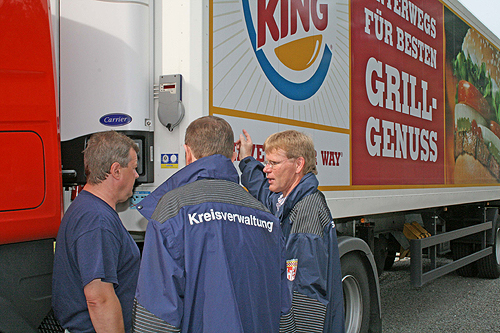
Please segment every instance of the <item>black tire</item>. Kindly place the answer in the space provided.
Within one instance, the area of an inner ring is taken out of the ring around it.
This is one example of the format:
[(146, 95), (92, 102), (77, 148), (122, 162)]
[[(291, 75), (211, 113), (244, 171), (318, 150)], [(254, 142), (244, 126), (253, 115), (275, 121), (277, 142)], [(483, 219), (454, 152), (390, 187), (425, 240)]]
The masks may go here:
[(401, 250), (400, 249), (401, 247), (397, 240), (391, 235), (389, 235), (387, 249), (387, 254), (384, 266), (384, 270), (389, 270), (392, 268), (396, 258), (396, 253)]
[(388, 250), (388, 251), (384, 265), (384, 270), (389, 270), (392, 268), (395, 261), (396, 255), (396, 251), (392, 250)]
[[(453, 260), (457, 260), (466, 256), (474, 252), (474, 244), (468, 243), (462, 243), (454, 242), (451, 244), (452, 248), (452, 254)], [(465, 277), (476, 277), (479, 273), (477, 262), (474, 262), (470, 264), (462, 267), (456, 270), (458, 275)]]
[(477, 263), (478, 271), (480, 277), (485, 278), (495, 279), (500, 277), (500, 228), (496, 228), (496, 229), (493, 235), (494, 243), (492, 247), (493, 249), (493, 253), (487, 257), (480, 259)]
[(345, 333), (363, 333), (368, 332), (370, 321), (370, 295), (368, 274), (362, 259), (360, 256), (354, 253), (348, 253), (341, 258), (342, 276), (342, 281), (344, 296), (345, 328)]
[(380, 235), (380, 237), (374, 239), (374, 249), (373, 253), (378, 273), (379, 276), (383, 273), (386, 260), (388, 251), (387, 240), (384, 235)]

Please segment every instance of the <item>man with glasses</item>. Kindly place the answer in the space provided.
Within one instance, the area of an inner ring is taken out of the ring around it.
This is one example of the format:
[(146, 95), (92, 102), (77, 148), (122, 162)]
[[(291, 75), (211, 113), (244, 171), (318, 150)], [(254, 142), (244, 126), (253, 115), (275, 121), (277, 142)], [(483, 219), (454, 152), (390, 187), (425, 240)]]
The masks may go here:
[(239, 150), (241, 181), (251, 194), (265, 204), (272, 213), (279, 218), (286, 241), (287, 275), (293, 295), (292, 309), (287, 317), (282, 318), (280, 330), (286, 332), (344, 332), (343, 300), (340, 263), (335, 226), (323, 194), (318, 189), (315, 148), (312, 139), (305, 134), (294, 130), (289, 130), (273, 134), (266, 139), (264, 146), (266, 161), (263, 165), (251, 156), (253, 143), (248, 131), (244, 130), (235, 146)]

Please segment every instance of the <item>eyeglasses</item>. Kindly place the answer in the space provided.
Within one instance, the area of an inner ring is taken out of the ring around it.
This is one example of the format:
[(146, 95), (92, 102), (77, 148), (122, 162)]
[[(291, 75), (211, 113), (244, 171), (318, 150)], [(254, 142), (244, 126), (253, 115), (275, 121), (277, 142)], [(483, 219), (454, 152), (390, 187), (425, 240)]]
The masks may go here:
[(270, 161), (266, 160), (264, 162), (264, 166), (269, 166), (269, 168), (273, 169), (275, 167), (289, 160), (292, 160), (288, 158), (278, 162), (274, 161)]

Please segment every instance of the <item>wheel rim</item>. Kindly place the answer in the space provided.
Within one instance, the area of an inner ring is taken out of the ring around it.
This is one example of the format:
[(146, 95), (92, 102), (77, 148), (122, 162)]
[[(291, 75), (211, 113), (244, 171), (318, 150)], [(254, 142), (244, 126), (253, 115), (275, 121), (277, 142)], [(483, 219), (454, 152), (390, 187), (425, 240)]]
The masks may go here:
[(361, 290), (359, 284), (357, 280), (354, 276), (350, 275), (346, 275), (342, 280), (343, 289), (344, 297), (345, 321), (346, 333), (356, 333), (360, 332), (363, 315), (363, 306)]

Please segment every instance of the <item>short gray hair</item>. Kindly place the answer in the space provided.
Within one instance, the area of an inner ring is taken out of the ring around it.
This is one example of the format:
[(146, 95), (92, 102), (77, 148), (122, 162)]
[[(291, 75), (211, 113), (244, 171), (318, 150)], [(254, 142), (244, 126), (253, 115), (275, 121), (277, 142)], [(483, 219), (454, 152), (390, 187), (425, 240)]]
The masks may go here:
[(139, 149), (136, 143), (130, 138), (124, 134), (113, 131), (94, 133), (87, 142), (87, 146), (83, 152), (84, 154), (84, 165), (88, 183), (94, 185), (101, 183), (108, 176), (111, 167), (113, 163), (118, 162), (123, 167), (127, 167), (130, 161), (130, 149), (134, 149), (137, 154)]

